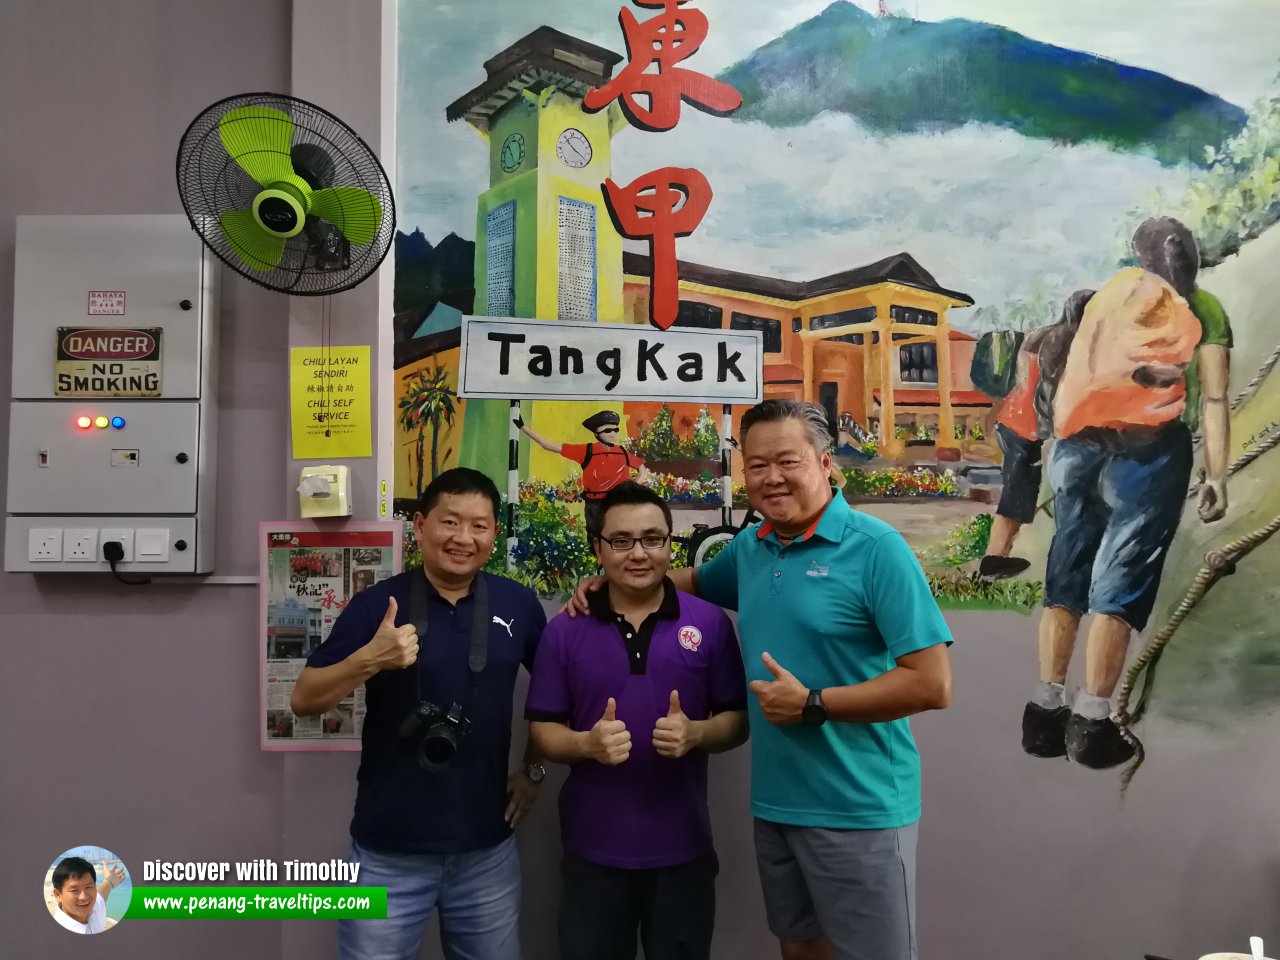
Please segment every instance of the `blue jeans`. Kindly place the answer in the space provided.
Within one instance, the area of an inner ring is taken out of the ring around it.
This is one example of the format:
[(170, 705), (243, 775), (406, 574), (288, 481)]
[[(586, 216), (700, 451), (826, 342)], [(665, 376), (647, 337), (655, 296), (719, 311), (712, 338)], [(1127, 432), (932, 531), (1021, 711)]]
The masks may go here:
[(1184, 425), (1175, 422), (1146, 442), (1127, 449), (1108, 450), (1097, 444), (1073, 439), (1056, 441), (1047, 471), (1055, 494), (1055, 532), (1049, 551), (1044, 590), (1044, 605), (1062, 607), (1080, 614), (1087, 612), (1107, 614), (1127, 622), (1134, 631), (1143, 631), (1154, 607), (1165, 561), (1184, 510), (1193, 461), (1191, 435)]
[(439, 908), (442, 947), (446, 960), (521, 960), (519, 929), (521, 874), (514, 836), (493, 847), (452, 855), (415, 855), (385, 854), (363, 849), (352, 842), (351, 860), (360, 864), (359, 885), (387, 887), (388, 917), (384, 920), (339, 920), (339, 943), (341, 960), (412, 960), (417, 956), (423, 930), (433, 909)]

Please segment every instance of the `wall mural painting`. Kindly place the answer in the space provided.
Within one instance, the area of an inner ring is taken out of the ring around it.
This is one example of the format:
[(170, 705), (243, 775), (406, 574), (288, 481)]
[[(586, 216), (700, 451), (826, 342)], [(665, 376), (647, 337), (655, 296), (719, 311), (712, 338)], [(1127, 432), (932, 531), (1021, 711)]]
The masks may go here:
[[(512, 499), (511, 575), (555, 597), (595, 568), (584, 534), (593, 500), (621, 477), (637, 477), (661, 492), (676, 510), (682, 564), (748, 515), (732, 440), (745, 405), (704, 384), (761, 380), (756, 395), (812, 400), (827, 410), (843, 496), (904, 532), (944, 607), (1020, 611), (1041, 658), (1039, 679), (1028, 670), (1023, 749), (1133, 773), (1145, 752), (1130, 726), (1148, 707), (1170, 721), (1223, 725), (1273, 704), (1280, 686), (1280, 640), (1271, 617), (1280, 600), (1280, 493), (1266, 466), (1280, 438), (1280, 326), (1275, 321), (1280, 294), (1280, 96), (1276, 13), (1246, 0), (1168, 11), (1156, 0), (1130, 0), (1088, 8), (975, 0), (923, 0), (910, 11), (850, 2), (726, 0), (490, 0), (480, 18), (469, 4), (401, 2), (398, 179), (405, 213), (395, 247), (396, 509), (405, 518), (434, 474), (458, 464), (485, 470)], [(729, 340), (692, 363), (673, 337), (711, 331), (740, 335), (757, 353), (739, 363)], [(533, 320), (529, 331), (477, 325), (469, 365), (488, 390), (462, 386), (470, 317)], [(1060, 681), (1071, 666), (1085, 692), (1069, 721)], [(1209, 37), (1232, 58), (1204, 56)], [(505, 537), (492, 562), (508, 565)]]

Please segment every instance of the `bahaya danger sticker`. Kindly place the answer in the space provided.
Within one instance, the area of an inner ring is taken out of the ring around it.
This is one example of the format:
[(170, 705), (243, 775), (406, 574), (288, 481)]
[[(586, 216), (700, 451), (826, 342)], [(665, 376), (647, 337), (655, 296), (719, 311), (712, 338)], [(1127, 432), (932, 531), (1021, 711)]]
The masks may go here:
[(105, 328), (59, 327), (57, 331), (57, 347), (55, 365), (55, 395), (67, 397), (153, 397), (161, 395), (161, 346), (162, 328)]
[(126, 312), (126, 291), (88, 291), (88, 312), (89, 316), (104, 315), (123, 316)]

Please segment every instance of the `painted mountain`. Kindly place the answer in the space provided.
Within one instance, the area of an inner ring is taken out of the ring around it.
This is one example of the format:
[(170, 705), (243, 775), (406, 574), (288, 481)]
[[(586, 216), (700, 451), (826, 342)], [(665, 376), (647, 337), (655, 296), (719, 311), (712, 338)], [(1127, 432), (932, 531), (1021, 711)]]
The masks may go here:
[(471, 312), (474, 296), (473, 266), (475, 242), (461, 239), (451, 232), (434, 247), (418, 228), (411, 233), (397, 232), (395, 240), (395, 281), (394, 310), (398, 317), (416, 311), (424, 317), (441, 301), (465, 313)]
[(1205, 146), (1220, 144), (1245, 124), (1244, 110), (1200, 89), (1157, 73), (1030, 39), (1007, 28), (961, 19), (925, 23), (905, 17), (875, 17), (847, 0), (838, 0), (818, 16), (796, 27), (720, 75), (742, 92), (744, 103), (736, 118), (762, 121), (772, 126), (801, 125), (823, 111), (844, 112), (878, 133), (945, 131), (975, 122), (1013, 129), (1026, 136), (1069, 143), (1103, 142), (1116, 149), (1154, 155), (1162, 164), (1205, 163)]

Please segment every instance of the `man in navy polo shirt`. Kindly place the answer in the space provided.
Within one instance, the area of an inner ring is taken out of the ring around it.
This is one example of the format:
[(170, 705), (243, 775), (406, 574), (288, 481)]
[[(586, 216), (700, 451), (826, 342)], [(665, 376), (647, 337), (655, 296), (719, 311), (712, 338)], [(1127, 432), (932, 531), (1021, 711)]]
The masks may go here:
[(546, 758), (573, 765), (559, 803), (564, 852), (560, 942), (562, 960), (635, 960), (638, 932), (646, 960), (704, 960), (710, 956), (718, 865), (713, 848), (707, 797), (707, 754), (738, 747), (747, 738), (745, 676), (737, 641), (727, 616), (714, 605), (677, 591), (667, 576), (671, 546), (671, 513), (665, 502), (647, 487), (626, 480), (611, 489), (601, 502), (601, 529), (591, 542), (607, 578), (605, 587), (591, 595), (591, 616), (574, 620), (562, 614), (549, 623), (536, 656), (526, 710), (535, 749)]
[[(439, 908), (443, 949), (448, 960), (519, 960), (520, 871), (512, 829), (530, 807), (544, 770), (527, 755), (524, 771), (507, 775), (516, 676), (521, 663), (530, 668), (546, 618), (534, 592), (505, 578), (481, 572), (495, 542), (500, 501), (493, 481), (477, 471), (459, 468), (438, 475), (425, 491), (412, 525), (424, 564), (356, 593), (335, 624), (329, 638), (312, 654), (295, 687), (290, 708), (300, 716), (326, 713), (364, 682), (367, 706), (352, 834), (352, 860), (361, 864), (360, 883), (388, 888), (388, 917), (384, 920), (344, 920), (339, 923), (340, 952), (344, 960), (409, 960), (417, 956), (423, 928), (433, 909)], [(437, 736), (425, 741), (429, 724), (414, 722), (414, 712), (424, 701), (446, 712), (456, 703), (469, 723), (469, 732), (444, 722), (459, 735), (453, 758)], [(419, 638), (415, 623), (426, 623), (426, 634)], [(484, 664), (471, 660), (478, 647)]]
[[(749, 686), (748, 710), (752, 728), (752, 808), (758, 866), (770, 930), (780, 939), (783, 960), (915, 960), (915, 832), (921, 812), (919, 756), (906, 717), (950, 704), (951, 676), (947, 647), (951, 639), (920, 566), (904, 539), (888, 524), (854, 510), (828, 485), (830, 436), (824, 410), (813, 403), (769, 399), (743, 414), (740, 431), (747, 496), (766, 521), (746, 528), (715, 558), (693, 571), (674, 571), (676, 587), (695, 586), (699, 596), (738, 611)], [(573, 602), (579, 613), (593, 584), (584, 582)]]

